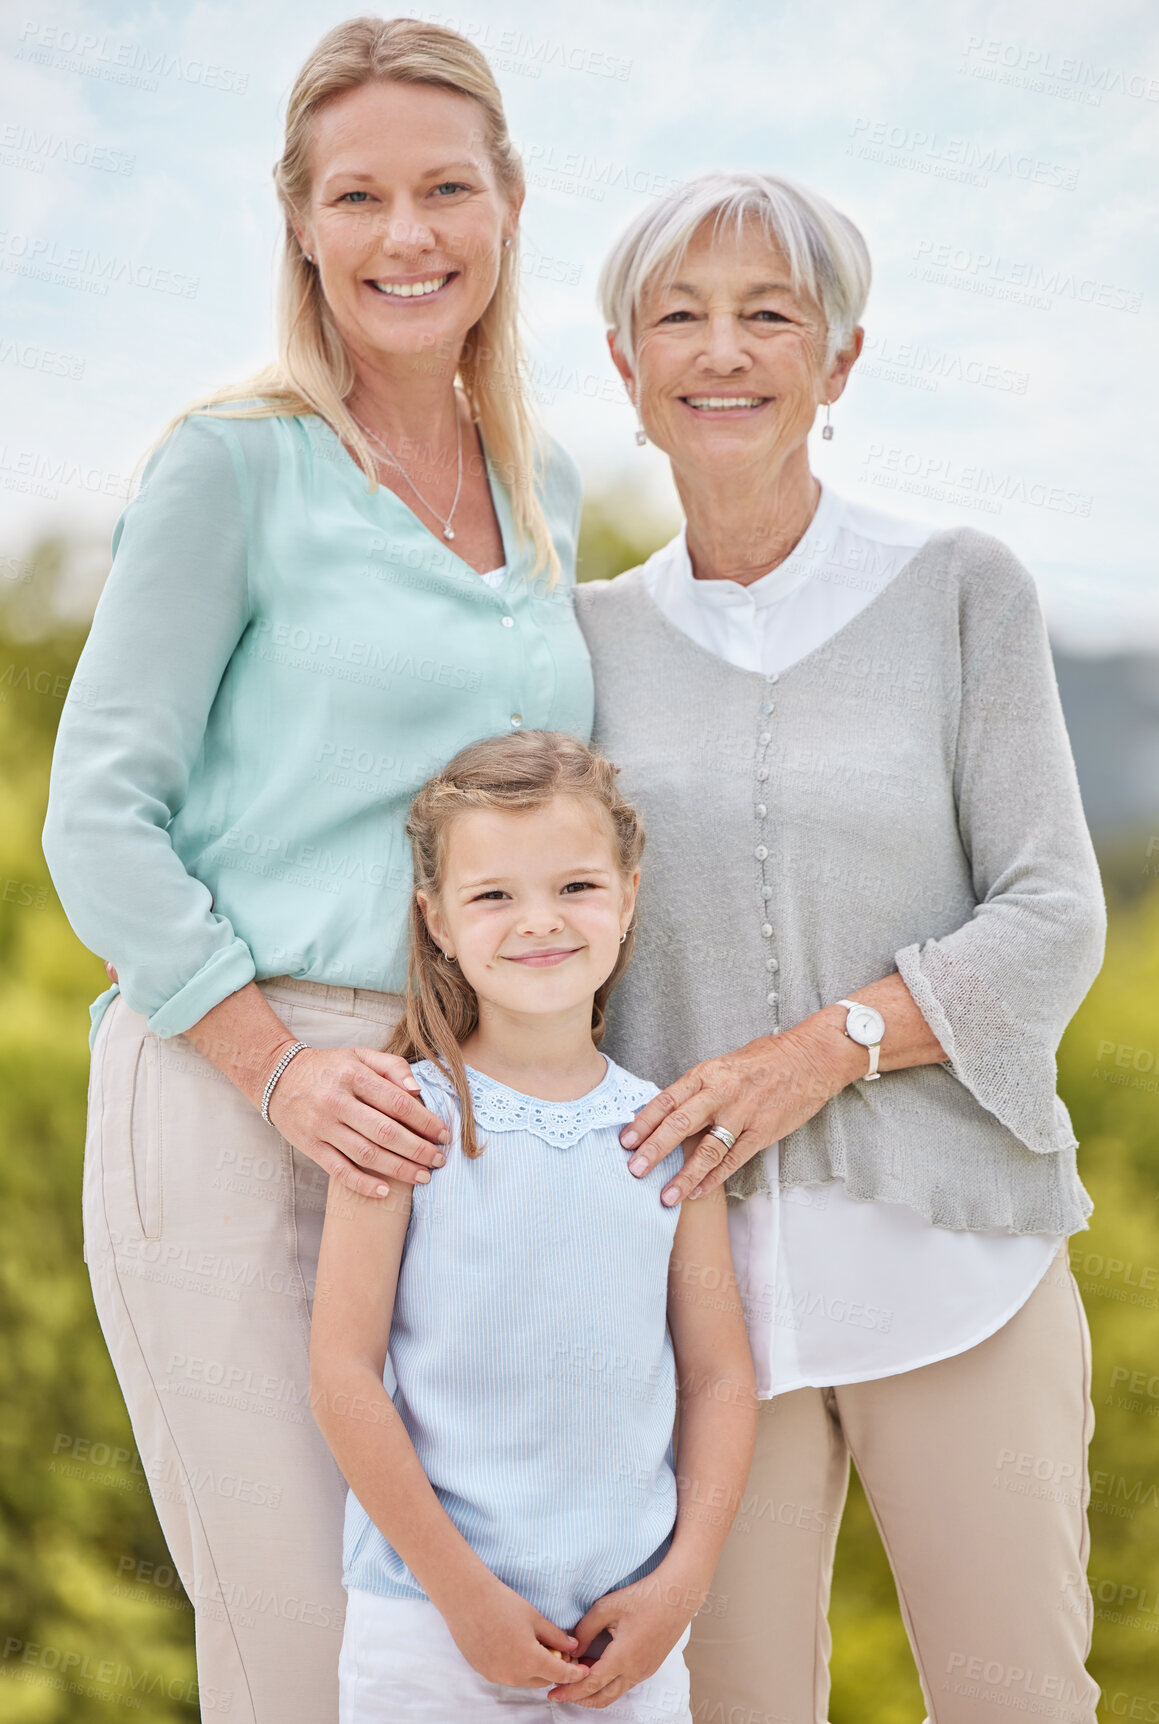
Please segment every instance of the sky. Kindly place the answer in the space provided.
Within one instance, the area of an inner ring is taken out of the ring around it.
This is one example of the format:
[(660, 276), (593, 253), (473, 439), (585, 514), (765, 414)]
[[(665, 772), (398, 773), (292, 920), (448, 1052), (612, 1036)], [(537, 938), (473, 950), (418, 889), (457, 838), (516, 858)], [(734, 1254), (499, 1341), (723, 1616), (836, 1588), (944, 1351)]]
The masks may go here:
[[(543, 420), (579, 460), (590, 494), (614, 491), (623, 509), (671, 526), (679, 518), (663, 454), (635, 447), (633, 414), (607, 356), (594, 290), (602, 255), (634, 214), (681, 179), (709, 168), (766, 167), (812, 184), (862, 227), (875, 265), (863, 356), (833, 416), (833, 441), (811, 440), (814, 472), (842, 493), (944, 526), (966, 522), (1005, 540), (1035, 574), (1055, 638), (1073, 651), (1159, 649), (1159, 581), (1155, 580), (1156, 402), (1159, 398), (1156, 167), (1159, 157), (1159, 11), (1146, 0), (876, 0), (755, 0), (464, 1), (464, 10), (403, 9), (467, 33), (490, 58), (528, 174), (521, 251), (532, 383)], [(0, 579), (20, 579), (36, 537), (58, 531), (103, 547), (142, 455), (175, 411), (206, 388), (247, 375), (271, 355), (273, 278), (281, 236), (271, 180), (287, 94), (305, 54), (351, 8), (324, 0), (59, 5), (0, 0)]]

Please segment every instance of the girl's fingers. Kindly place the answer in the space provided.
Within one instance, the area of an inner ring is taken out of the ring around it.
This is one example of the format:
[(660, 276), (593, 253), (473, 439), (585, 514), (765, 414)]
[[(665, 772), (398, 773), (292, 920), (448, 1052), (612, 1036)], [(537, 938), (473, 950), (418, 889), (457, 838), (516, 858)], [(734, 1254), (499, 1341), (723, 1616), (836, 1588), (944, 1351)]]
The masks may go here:
[[(610, 1704), (628, 1690), (629, 1685), (623, 1673), (611, 1671), (610, 1662), (613, 1648), (609, 1648), (604, 1657), (586, 1671), (583, 1681), (563, 1686), (557, 1691), (550, 1691), (546, 1698), (550, 1701), (563, 1700), (577, 1705), (597, 1699), (600, 1706)], [(609, 1667), (601, 1670), (607, 1659)]]
[(534, 1630), (539, 1641), (549, 1647), (568, 1653), (576, 1651), (577, 1647), (578, 1635), (564, 1631), (548, 1619), (537, 1613), (534, 1620)]
[(622, 1608), (622, 1602), (618, 1605), (605, 1596), (597, 1600), (577, 1624), (574, 1633), (577, 1655), (581, 1656), (585, 1654), (593, 1640), (616, 1619)]

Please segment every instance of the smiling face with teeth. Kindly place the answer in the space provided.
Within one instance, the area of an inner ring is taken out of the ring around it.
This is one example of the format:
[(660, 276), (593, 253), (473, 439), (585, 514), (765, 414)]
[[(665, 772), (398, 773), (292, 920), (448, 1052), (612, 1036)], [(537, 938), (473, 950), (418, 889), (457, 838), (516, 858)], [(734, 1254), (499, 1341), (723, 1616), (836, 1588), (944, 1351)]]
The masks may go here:
[(484, 147), (484, 115), (473, 98), (449, 89), (381, 80), (354, 88), (327, 102), (314, 118), (311, 146), (312, 183), (309, 204), (294, 225), (304, 251), (313, 255), (330, 312), (356, 367), (399, 373), (429, 368), (433, 355), (451, 377), (465, 338), (486, 309), (498, 281), (503, 239), (513, 235), (519, 207), (508, 201)]
[(861, 345), (861, 330), (831, 364), (827, 363), (825, 321), (817, 305), (793, 290), (788, 260), (760, 222), (749, 219), (739, 229), (705, 224), (694, 236), (671, 277), (648, 288), (636, 310), (634, 368), (610, 337), (612, 356), (636, 405), (650, 441), (668, 453), (685, 506), (704, 486), (736, 488), (747, 484), (812, 493), (806, 439), (820, 403), (838, 399)]

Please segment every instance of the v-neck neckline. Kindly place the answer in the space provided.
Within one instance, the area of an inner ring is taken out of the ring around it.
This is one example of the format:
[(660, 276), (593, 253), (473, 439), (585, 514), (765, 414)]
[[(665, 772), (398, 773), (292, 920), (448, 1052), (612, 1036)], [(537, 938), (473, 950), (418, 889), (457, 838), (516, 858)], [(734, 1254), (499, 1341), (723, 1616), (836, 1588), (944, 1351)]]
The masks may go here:
[(766, 686), (773, 682), (779, 683), (828, 649), (871, 615), (909, 573), (923, 553), (936, 542), (950, 536), (954, 529), (942, 529), (930, 534), (879, 592), (860, 610), (814, 648), (778, 672), (767, 673), (732, 664), (728, 659), (706, 647), (689, 635), (669, 618), (651, 593), (642, 577), (642, 566), (627, 572), (620, 579), (635, 578), (634, 585), (646, 604), (659, 620), (663, 631), (671, 634), (695, 655), (706, 658), (713, 664), (739, 676), (751, 679)]
[[(481, 433), (476, 425), (479, 442), (483, 455), (490, 494), (500, 532), (503, 554), (502, 565), (507, 571), (505, 586), (510, 582), (514, 568), (513, 553), (514, 539), (513, 524), (506, 492), (498, 479)], [(499, 601), (504, 587), (492, 587), (481, 578), (484, 571), (478, 571), (454, 551), (453, 542), (434, 532), (396, 492), (379, 481), (378, 489), (386, 494), (437, 547), (449, 556), (462, 572)], [(302, 416), (320, 427), (333, 442), (351, 474), (355, 475), (365, 484), (367, 476), (354, 460), (335, 430), (320, 414), (311, 414)]]

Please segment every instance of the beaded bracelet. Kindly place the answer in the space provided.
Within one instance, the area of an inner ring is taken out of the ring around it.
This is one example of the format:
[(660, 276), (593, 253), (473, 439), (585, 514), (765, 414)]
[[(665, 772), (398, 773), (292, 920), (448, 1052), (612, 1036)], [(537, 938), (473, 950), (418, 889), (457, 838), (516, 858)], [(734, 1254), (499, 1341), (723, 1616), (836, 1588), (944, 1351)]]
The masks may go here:
[(264, 1121), (271, 1124), (268, 1110), (271, 1097), (278, 1082), (291, 1061), (299, 1053), (310, 1045), (300, 1041), (292, 1045), (282, 1056), (266, 1084), (261, 1104), (261, 1114)]

